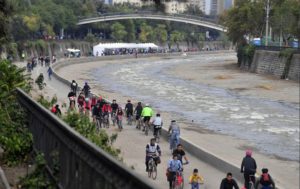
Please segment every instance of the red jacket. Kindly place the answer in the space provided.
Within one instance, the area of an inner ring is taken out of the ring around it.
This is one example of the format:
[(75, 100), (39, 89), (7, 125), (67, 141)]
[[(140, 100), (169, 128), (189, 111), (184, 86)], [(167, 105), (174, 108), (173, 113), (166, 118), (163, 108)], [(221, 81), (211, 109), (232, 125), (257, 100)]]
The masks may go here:
[(103, 112), (111, 112), (112, 110), (110, 105), (109, 104), (105, 104), (104, 106), (103, 104), (102, 111)]

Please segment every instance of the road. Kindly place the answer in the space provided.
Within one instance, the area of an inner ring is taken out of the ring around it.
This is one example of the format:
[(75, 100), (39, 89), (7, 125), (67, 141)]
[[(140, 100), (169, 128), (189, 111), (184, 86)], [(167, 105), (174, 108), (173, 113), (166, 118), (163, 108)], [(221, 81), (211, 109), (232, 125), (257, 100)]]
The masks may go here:
[[(146, 136), (140, 131), (136, 130), (134, 126), (129, 126), (125, 125), (123, 132), (118, 132), (116, 129), (112, 127), (106, 131), (110, 134), (114, 133), (118, 133), (118, 137), (116, 141), (115, 146), (121, 149), (122, 153), (121, 155), (124, 159), (124, 163), (128, 166), (133, 168), (140, 175), (146, 179), (148, 179), (145, 170), (145, 147), (147, 143), (149, 143), (151, 136)], [(212, 189), (218, 188), (221, 180), (227, 174), (220, 171), (214, 167), (205, 163), (201, 161), (196, 157), (193, 156), (187, 152), (187, 156), (189, 159), (190, 164), (186, 165), (184, 171), (184, 175), (186, 182), (188, 179), (188, 177), (192, 172), (194, 168), (198, 168), (199, 172), (205, 179), (205, 184), (203, 188)], [(44, 90), (38, 93), (42, 94), (47, 98), (51, 98), (55, 94), (57, 97), (60, 104), (67, 102), (67, 95), (69, 91), (69, 86), (64, 85), (54, 78), (53, 77), (50, 81), (47, 76), (47, 69), (44, 67), (38, 67), (33, 70), (32, 75), (33, 80), (41, 73), (43, 73), (45, 77), (46, 86)], [(171, 157), (171, 153), (168, 147), (169, 147), (168, 142), (162, 139), (159, 144), (162, 150), (162, 154), (161, 159), (162, 163), (158, 167), (158, 176), (154, 183), (159, 185), (168, 188), (168, 184), (166, 178), (165, 171), (166, 173), (167, 162)], [(184, 188), (188, 188), (188, 184), (186, 183)]]

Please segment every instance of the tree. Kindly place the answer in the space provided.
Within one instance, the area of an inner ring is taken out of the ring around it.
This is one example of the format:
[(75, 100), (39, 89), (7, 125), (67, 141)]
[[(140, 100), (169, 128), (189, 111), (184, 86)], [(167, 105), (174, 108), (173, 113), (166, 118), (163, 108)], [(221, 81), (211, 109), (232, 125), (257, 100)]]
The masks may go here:
[(0, 0), (0, 44), (3, 44), (8, 42), (9, 40), (9, 18), (11, 15), (13, 9), (11, 4), (9, 4), (7, 0)]
[(166, 31), (166, 26), (162, 24), (158, 24), (154, 30), (155, 37), (160, 44), (165, 44), (168, 38), (167, 29)]
[(154, 36), (153, 28), (149, 25), (148, 25), (144, 22), (143, 22), (140, 27), (140, 31), (141, 31), (139, 35), (139, 41), (144, 43), (147, 42), (153, 42), (155, 37)]
[(236, 6), (231, 9), (226, 13), (224, 14), (222, 19), (224, 24), (227, 28), (228, 32), (227, 32), (229, 39), (233, 41), (233, 43), (237, 43), (239, 44), (245, 42), (245, 36), (255, 37), (258, 36), (262, 36), (264, 28), (265, 17), (264, 2), (263, 0), (252, 1), (250, 0), (236, 0)]
[(171, 44), (174, 44), (174, 42), (177, 46), (178, 51), (179, 49), (179, 42), (183, 41), (184, 39), (184, 34), (180, 32), (175, 30), (175, 31), (172, 32), (170, 36), (170, 40)]
[(127, 35), (125, 38), (125, 41), (128, 42), (134, 42), (136, 39), (135, 32), (136, 32), (135, 28), (135, 24), (134, 24), (133, 20), (127, 20), (122, 22), (124, 23), (122, 24), (126, 25), (126, 29)]
[(123, 41), (125, 37), (127, 34), (126, 30), (125, 32), (125, 27), (121, 24), (118, 22), (114, 23), (111, 27), (111, 32), (112, 30), (111, 37), (117, 41)]
[(200, 16), (204, 16), (204, 13), (203, 13), (198, 5), (194, 5), (190, 4), (186, 6), (186, 10), (184, 12), (185, 14), (192, 15)]
[(271, 20), (271, 26), (273, 29), (273, 31), (283, 38), (283, 40), (287, 42), (287, 39), (293, 37), (300, 38), (300, 2), (296, 0), (282, 0), (280, 1), (276, 1), (273, 6), (273, 10), (272, 13), (270, 20)]

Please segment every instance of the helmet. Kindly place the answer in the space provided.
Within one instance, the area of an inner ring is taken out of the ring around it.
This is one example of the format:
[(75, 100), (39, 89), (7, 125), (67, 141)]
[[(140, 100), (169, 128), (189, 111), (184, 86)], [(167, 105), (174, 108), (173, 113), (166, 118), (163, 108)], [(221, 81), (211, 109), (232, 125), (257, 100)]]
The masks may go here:
[(248, 149), (247, 151), (246, 149), (246, 156), (252, 156), (252, 150)]

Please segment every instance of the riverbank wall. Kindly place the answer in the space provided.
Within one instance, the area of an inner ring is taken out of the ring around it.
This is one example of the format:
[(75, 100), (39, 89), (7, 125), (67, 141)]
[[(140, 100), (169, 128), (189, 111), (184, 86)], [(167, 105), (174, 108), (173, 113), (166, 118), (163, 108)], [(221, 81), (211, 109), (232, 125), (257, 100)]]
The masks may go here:
[(300, 52), (297, 52), (293, 54), (290, 60), (287, 56), (282, 56), (279, 51), (260, 50), (256, 50), (253, 58), (252, 61), (243, 61), (241, 65), (241, 68), (249, 71), (255, 73), (261, 74), (272, 75), (280, 79), (287, 79), (295, 81), (300, 81)]

